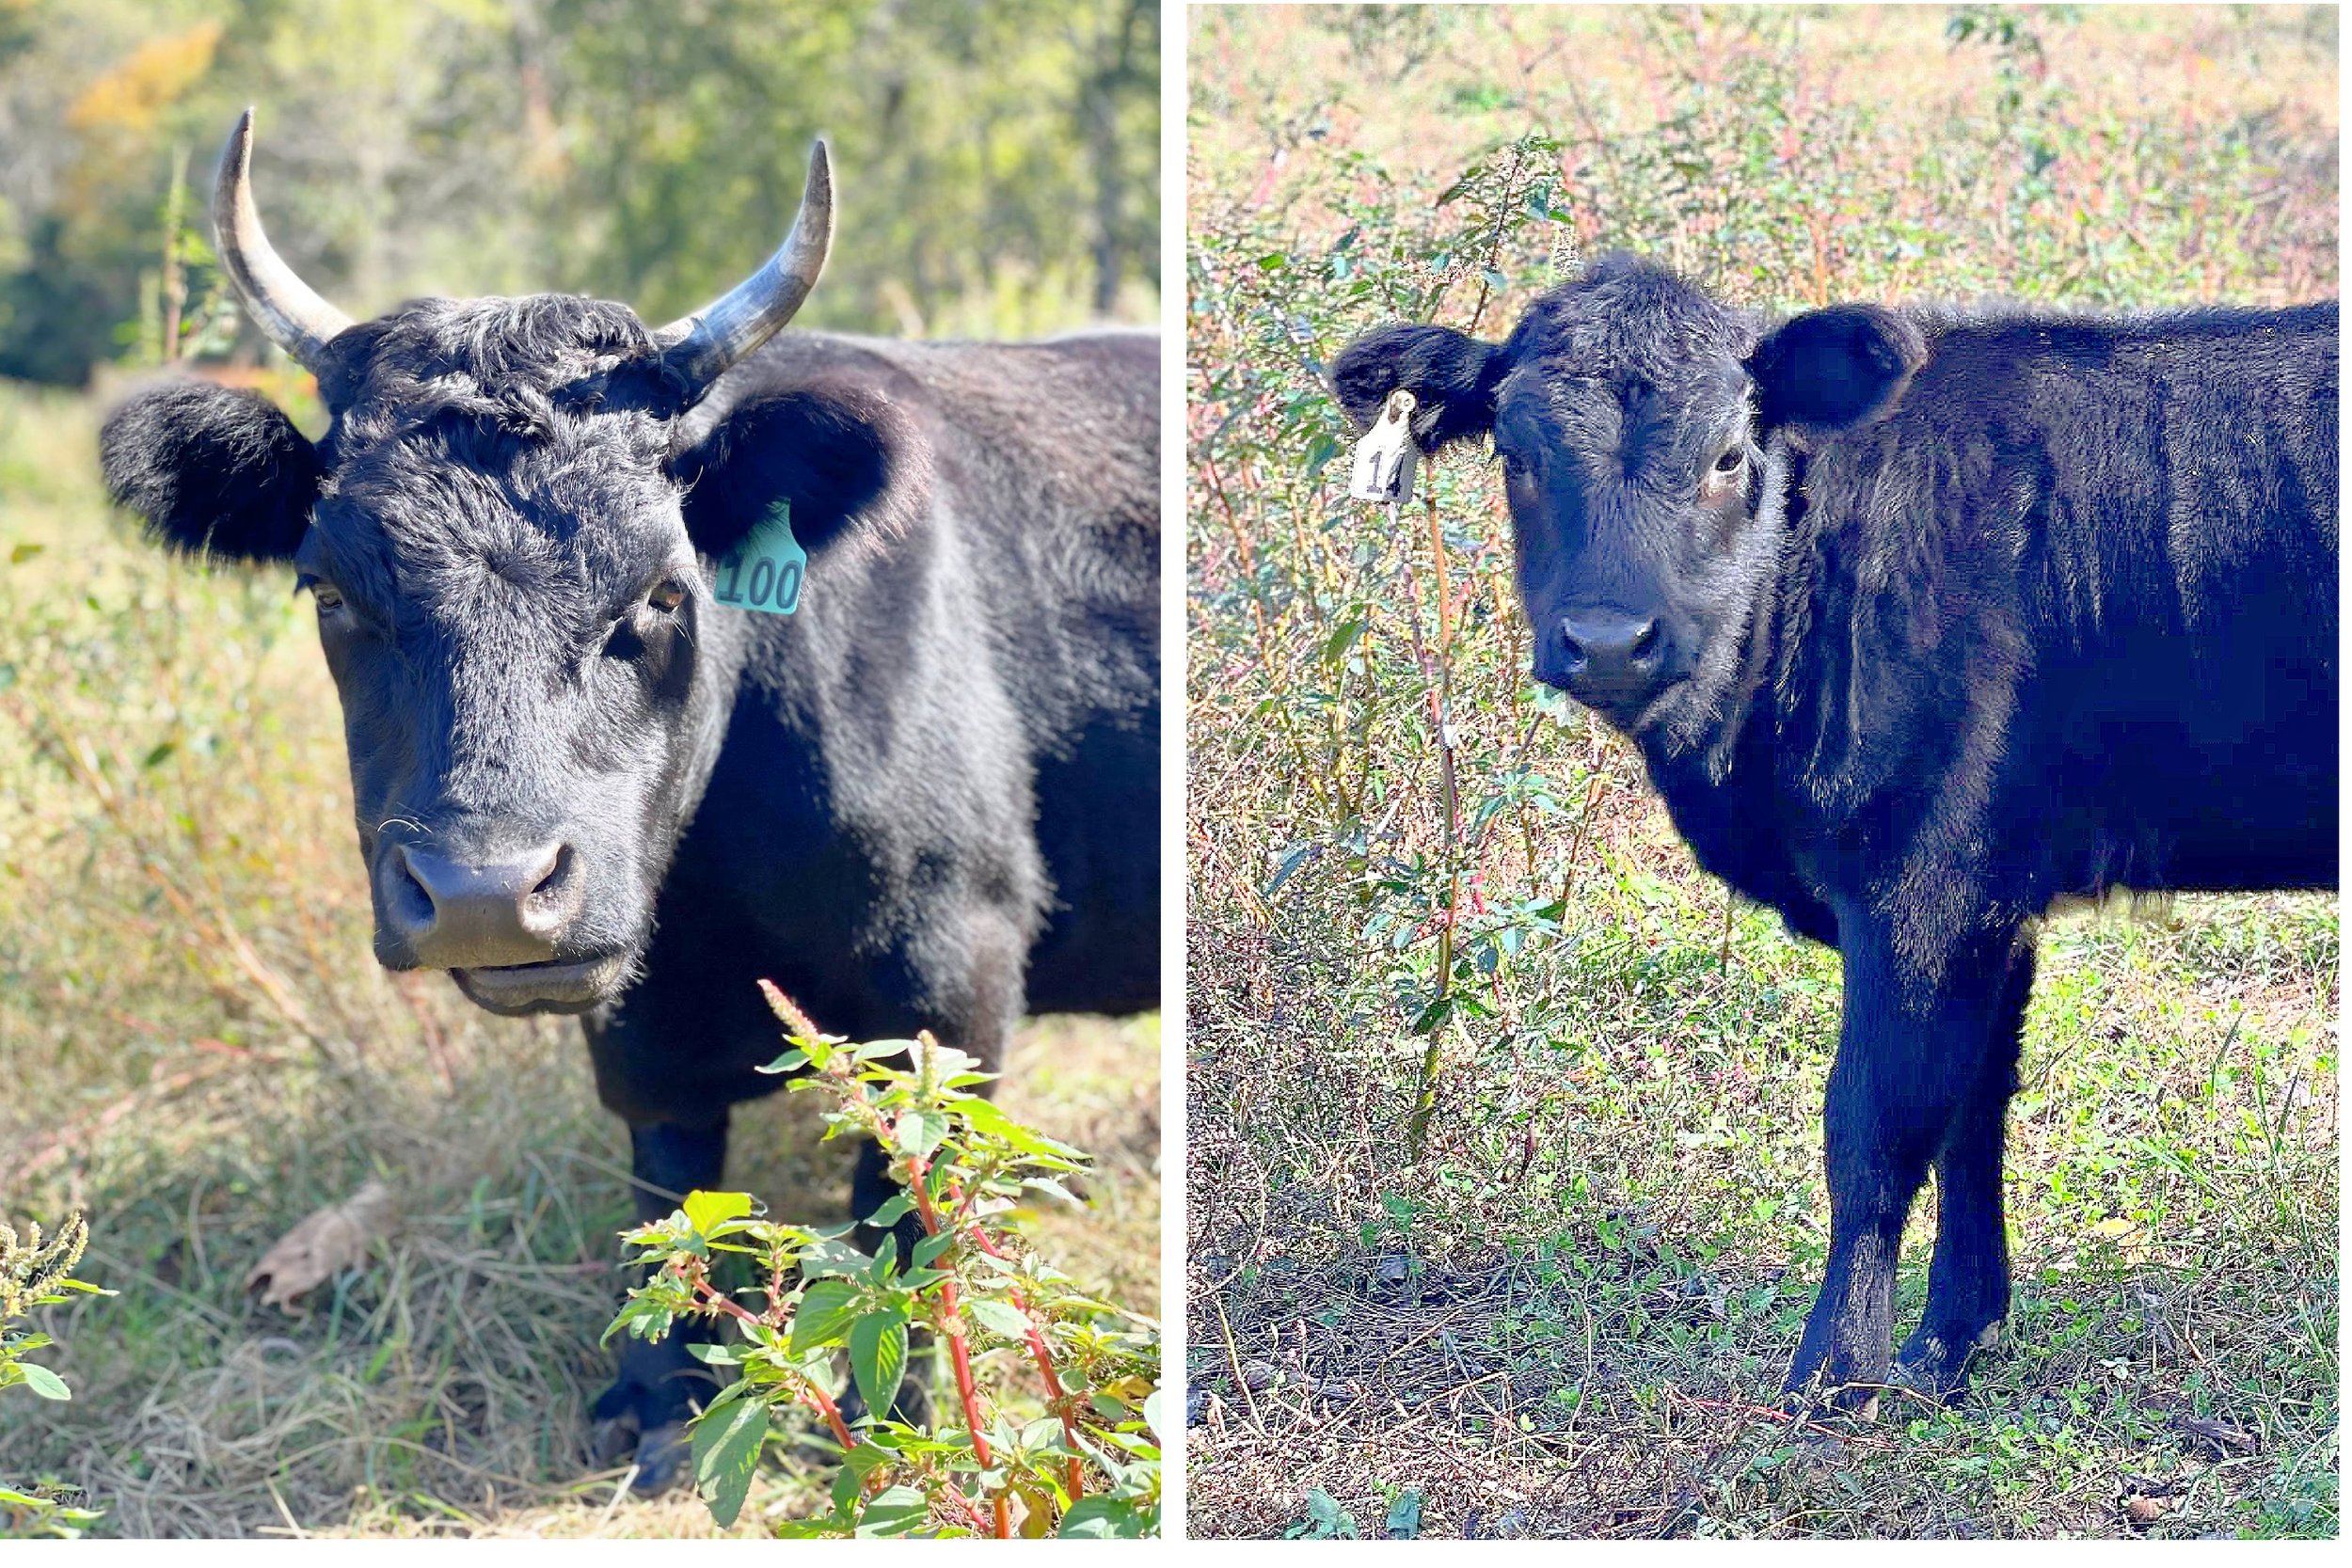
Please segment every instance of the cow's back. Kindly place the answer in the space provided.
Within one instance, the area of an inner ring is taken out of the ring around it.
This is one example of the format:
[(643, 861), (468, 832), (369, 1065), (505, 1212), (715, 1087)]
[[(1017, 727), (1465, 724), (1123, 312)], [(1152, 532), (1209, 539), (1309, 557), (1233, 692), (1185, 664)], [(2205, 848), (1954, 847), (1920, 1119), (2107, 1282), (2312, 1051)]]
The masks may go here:
[(1878, 784), (1898, 784), (1928, 764), (1939, 809), (1989, 847), (2002, 902), (2037, 906), (2051, 896), (2106, 889), (2328, 886), (2335, 882), (2337, 540), (2336, 309), (2330, 305), (2278, 312), (2209, 311), (2116, 323), (2036, 320), (1930, 323), (1931, 356), (1894, 416), (1829, 445), (1809, 465), (1807, 537), (1817, 582), (1833, 556), (1847, 578), (1827, 594), (1855, 654), (1844, 675), (1847, 769)]

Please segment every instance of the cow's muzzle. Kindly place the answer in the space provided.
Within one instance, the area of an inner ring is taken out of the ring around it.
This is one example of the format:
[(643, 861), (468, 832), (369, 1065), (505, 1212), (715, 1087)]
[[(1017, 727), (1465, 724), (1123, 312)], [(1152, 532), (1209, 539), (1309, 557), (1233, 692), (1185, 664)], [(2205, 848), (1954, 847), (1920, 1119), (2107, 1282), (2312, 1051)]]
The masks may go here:
[(576, 850), (559, 841), (507, 855), (444, 854), (416, 844), (393, 844), (380, 857), (376, 866), (385, 943), (421, 966), (452, 970), (475, 970), (547, 964), (558, 960), (564, 935), (580, 911), (586, 883)]
[(1668, 618), (1603, 609), (1570, 611), (1556, 625), (1549, 648), (1539, 650), (1536, 674), (1623, 729), (1630, 728), (1662, 693), (1692, 673), (1687, 639), (1677, 635)]

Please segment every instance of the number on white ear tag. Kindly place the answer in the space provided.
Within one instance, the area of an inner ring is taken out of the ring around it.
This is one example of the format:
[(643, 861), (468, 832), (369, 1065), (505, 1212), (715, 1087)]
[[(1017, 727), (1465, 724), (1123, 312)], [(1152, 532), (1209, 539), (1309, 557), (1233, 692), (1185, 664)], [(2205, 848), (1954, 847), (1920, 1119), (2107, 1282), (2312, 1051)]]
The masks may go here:
[(1401, 504), (1411, 499), (1418, 452), (1411, 437), (1410, 417), (1418, 403), (1412, 392), (1400, 388), (1391, 393), (1377, 420), (1354, 448), (1350, 495), (1353, 499)]

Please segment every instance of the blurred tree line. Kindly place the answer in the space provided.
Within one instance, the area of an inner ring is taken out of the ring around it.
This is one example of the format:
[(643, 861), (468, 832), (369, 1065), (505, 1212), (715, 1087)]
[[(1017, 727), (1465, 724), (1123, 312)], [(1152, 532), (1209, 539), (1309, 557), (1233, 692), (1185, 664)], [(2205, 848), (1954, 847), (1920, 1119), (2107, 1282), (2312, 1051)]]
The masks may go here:
[(835, 253), (803, 317), (810, 325), (924, 336), (1029, 334), (1096, 318), (1156, 319), (1159, 0), (0, 0), (0, 375), (78, 385), (100, 361), (156, 357), (161, 314), (176, 285), (187, 294), (186, 342), (251, 355), (259, 339), (204, 308), (215, 288), (207, 205), (217, 152), (238, 108), (258, 104), (256, 184), (274, 242), (314, 287), (363, 318), (414, 295), (574, 291), (624, 300), (656, 323), (690, 310), (748, 274), (780, 240), (795, 213), (809, 138), (831, 137), (838, 195)]

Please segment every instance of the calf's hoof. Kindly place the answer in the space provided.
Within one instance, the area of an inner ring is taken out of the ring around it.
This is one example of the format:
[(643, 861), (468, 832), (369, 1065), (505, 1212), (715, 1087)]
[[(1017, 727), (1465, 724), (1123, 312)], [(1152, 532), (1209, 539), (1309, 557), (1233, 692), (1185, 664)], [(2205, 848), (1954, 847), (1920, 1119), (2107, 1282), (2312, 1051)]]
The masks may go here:
[(1907, 1340), (1896, 1355), (1893, 1380), (1906, 1388), (1946, 1406), (1957, 1402), (1965, 1390), (1970, 1368), (1976, 1352), (1998, 1339), (1997, 1323), (1972, 1334), (1965, 1330), (1941, 1330), (1923, 1323)]
[(707, 1398), (713, 1392), (707, 1373), (643, 1380), (625, 1368), (620, 1377), (598, 1397), (591, 1410), (590, 1449), (593, 1461), (599, 1468), (632, 1464), (638, 1471), (629, 1483), (632, 1491), (644, 1496), (656, 1495), (684, 1481), (691, 1473), (691, 1435), (687, 1427), (696, 1397)]
[(1808, 1380), (1805, 1384), (1785, 1386), (1780, 1402), (1781, 1411), (1794, 1419), (1809, 1420), (1829, 1415), (1845, 1415), (1864, 1423), (1877, 1419), (1881, 1386), (1863, 1384), (1835, 1385)]
[(591, 1459), (599, 1469), (630, 1465), (635, 1470), (628, 1482), (631, 1492), (646, 1497), (665, 1492), (686, 1481), (691, 1469), (691, 1434), (684, 1420), (668, 1421), (649, 1430), (641, 1430), (633, 1409), (617, 1416), (594, 1421), (591, 1433)]

